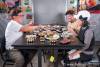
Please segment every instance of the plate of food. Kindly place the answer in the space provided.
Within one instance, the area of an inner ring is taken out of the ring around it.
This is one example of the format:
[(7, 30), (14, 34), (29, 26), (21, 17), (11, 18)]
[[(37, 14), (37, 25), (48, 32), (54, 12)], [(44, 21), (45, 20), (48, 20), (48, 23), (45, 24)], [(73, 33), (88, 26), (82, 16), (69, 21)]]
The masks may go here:
[(52, 34), (54, 33), (50, 34), (50, 32), (48, 36), (48, 34), (46, 35), (45, 36), (46, 39), (51, 40), (56, 40), (60, 38), (59, 34)]
[(65, 37), (68, 38), (73, 35), (73, 34), (67, 31), (64, 31), (61, 35), (61, 37)]
[(59, 34), (55, 34), (52, 36), (54, 37), (52, 38), (56, 40), (60, 38)]
[(46, 31), (42, 31), (41, 33), (40, 31), (38, 35), (40, 36), (44, 36), (48, 33)]

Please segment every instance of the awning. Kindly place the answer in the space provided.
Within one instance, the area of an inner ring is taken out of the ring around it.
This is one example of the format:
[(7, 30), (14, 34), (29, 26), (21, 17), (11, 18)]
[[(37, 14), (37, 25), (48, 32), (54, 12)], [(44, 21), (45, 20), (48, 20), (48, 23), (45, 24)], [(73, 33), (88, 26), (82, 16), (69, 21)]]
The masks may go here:
[(95, 6), (87, 9), (90, 13), (95, 13), (96, 14), (100, 13), (100, 4), (99, 4)]

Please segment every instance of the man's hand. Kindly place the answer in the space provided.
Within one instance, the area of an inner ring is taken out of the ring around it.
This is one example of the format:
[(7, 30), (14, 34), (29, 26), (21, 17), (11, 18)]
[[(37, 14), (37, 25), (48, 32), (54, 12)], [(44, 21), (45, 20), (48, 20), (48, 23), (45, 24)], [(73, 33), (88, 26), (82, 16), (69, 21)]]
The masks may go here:
[(34, 30), (39, 28), (39, 26), (32, 26), (33, 27), (33, 31)]

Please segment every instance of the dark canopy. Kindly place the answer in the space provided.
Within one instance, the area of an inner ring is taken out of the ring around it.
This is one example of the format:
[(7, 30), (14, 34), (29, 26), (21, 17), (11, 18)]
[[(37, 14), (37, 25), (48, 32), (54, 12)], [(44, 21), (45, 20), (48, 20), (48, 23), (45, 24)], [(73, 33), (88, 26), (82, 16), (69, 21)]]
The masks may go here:
[(86, 9), (88, 10), (100, 10), (100, 4), (98, 4), (96, 6)]

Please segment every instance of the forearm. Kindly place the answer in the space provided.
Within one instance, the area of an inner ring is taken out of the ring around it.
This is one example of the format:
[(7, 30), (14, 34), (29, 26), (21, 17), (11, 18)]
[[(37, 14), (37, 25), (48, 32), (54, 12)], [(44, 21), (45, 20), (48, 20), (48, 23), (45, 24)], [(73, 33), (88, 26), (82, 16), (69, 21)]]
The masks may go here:
[(75, 30), (69, 27), (68, 30), (68, 31), (74, 35), (75, 36), (77, 36), (78, 35)]
[(72, 32), (74, 36), (78, 36), (76, 32), (72, 31), (74, 32)]
[(23, 26), (20, 31), (25, 32), (31, 32), (38, 27), (34, 26)]

